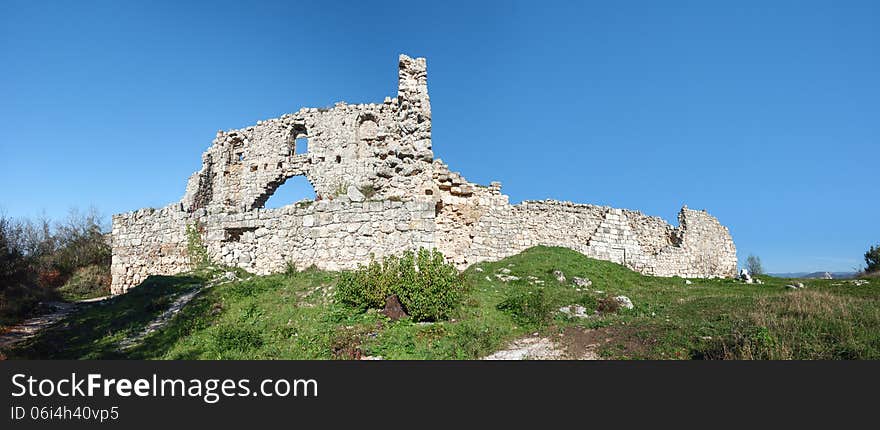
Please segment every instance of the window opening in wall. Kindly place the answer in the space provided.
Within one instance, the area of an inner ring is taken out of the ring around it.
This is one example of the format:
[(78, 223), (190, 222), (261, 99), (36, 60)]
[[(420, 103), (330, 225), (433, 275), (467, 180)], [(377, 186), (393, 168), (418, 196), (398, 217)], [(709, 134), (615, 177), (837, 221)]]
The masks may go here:
[(287, 144), (289, 151), (288, 155), (295, 155), (306, 154), (308, 151), (308, 132), (306, 128), (303, 124), (297, 124), (291, 129), (288, 137)]
[(316, 194), (312, 185), (305, 176), (300, 175), (291, 177), (273, 187), (270, 185), (270, 189), (262, 199), (262, 202), (257, 201), (256, 207), (273, 208), (280, 208), (304, 200), (315, 200)]
[(335, 162), (337, 163), (341, 163), (341, 156), (337, 155), (335, 158)]
[(256, 228), (240, 227), (235, 228), (226, 228), (224, 232), (224, 242), (239, 242), (242, 235), (246, 232), (252, 232), (256, 230)]
[(299, 137), (295, 139), (294, 148), (294, 155), (304, 154), (308, 152), (308, 137)]

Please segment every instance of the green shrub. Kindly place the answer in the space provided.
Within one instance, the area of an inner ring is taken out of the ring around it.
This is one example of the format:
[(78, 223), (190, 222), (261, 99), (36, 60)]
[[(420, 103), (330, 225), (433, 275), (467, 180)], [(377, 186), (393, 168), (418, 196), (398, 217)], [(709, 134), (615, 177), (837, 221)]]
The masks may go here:
[(510, 315), (517, 324), (524, 326), (536, 326), (548, 322), (552, 314), (552, 305), (545, 295), (544, 288), (530, 289), (511, 286), (507, 291), (504, 299), (497, 305), (497, 309)]
[(413, 252), (407, 252), (400, 258), (400, 269), (401, 273), (399, 287), (395, 292), (406, 310), (415, 320), (437, 320), (449, 318), (449, 312), (456, 308), (463, 298), (464, 292), (463, 284), (455, 267), (445, 262), (444, 257), (439, 251), (430, 251), (421, 247), (413, 262)]
[(284, 274), (290, 277), (291, 276), (295, 276), (299, 273), (298, 272), (296, 265), (292, 260), (287, 260), (285, 263), (285, 267)]
[(447, 319), (462, 300), (465, 292), (465, 287), (455, 267), (445, 261), (442, 253), (421, 248), (417, 254), (410, 251), (404, 252), (401, 257), (391, 256), (387, 257), (380, 262), (373, 260), (369, 265), (359, 267), (356, 271), (344, 273), (341, 277), (335, 293), (337, 301), (358, 309), (382, 308), (387, 297), (393, 294), (397, 295), (404, 309), (416, 321)]
[(64, 285), (59, 289), (59, 293), (67, 300), (78, 300), (105, 296), (110, 294), (110, 287), (111, 279), (109, 267), (101, 265), (91, 265), (77, 269)]
[(335, 292), (335, 296), (337, 301), (357, 309), (364, 310), (370, 308), (380, 308), (384, 306), (386, 297), (392, 294), (392, 285), (397, 282), (399, 265), (396, 257), (387, 257), (382, 262), (372, 261), (369, 265), (360, 267), (352, 272), (344, 272), (341, 276)]
[(188, 224), (186, 227), (187, 245), (187, 253), (192, 269), (197, 270), (207, 268), (210, 264), (210, 259), (208, 255), (206, 247), (203, 243), (201, 235), (203, 227), (196, 223), (197, 224)]

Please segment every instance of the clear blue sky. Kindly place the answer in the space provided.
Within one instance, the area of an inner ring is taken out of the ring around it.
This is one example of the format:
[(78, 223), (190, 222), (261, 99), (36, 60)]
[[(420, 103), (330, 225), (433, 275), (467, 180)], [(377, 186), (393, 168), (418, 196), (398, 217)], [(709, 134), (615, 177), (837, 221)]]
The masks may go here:
[(160, 207), (178, 199), (217, 130), (241, 127), (305, 107), (331, 106), (335, 101), (376, 102), (396, 93), (397, 54), (428, 57), (435, 154), (474, 182), (501, 181), (512, 200), (552, 198), (638, 209), (674, 222), (681, 204), (707, 209), (730, 227), (742, 261), (750, 252), (761, 256), (768, 271), (848, 270), (859, 264), (869, 244), (880, 242), (878, 163), (880, 156), (880, 1), (599, 2), (301, 2), (191, 2), (131, 1), (49, 2), (5, 0), (0, 7), (0, 130), (0, 204), (10, 216), (63, 216), (69, 208), (95, 206), (105, 215), (149, 206)]

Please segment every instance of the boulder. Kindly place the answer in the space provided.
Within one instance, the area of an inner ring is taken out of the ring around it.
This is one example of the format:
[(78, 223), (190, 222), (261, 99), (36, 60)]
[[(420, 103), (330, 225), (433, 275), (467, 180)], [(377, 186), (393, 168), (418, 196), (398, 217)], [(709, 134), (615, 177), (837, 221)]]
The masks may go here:
[(627, 296), (621, 296), (616, 296), (615, 299), (621, 308), (632, 309), (634, 308), (634, 306), (632, 302)]
[(350, 185), (347, 190), (347, 197), (353, 202), (360, 202), (365, 200), (365, 197), (356, 186)]
[(385, 306), (382, 313), (393, 321), (399, 320), (399, 319), (407, 316), (407, 315), (402, 306), (399, 299), (396, 295), (391, 295), (386, 298)]
[(749, 284), (753, 283), (753, 280), (749, 273), (747, 269), (744, 268), (740, 270), (739, 279), (746, 283), (750, 283)]
[(561, 283), (563, 283), (567, 280), (563, 272), (559, 270), (554, 270), (553, 273), (554, 277), (556, 277), (557, 281)]

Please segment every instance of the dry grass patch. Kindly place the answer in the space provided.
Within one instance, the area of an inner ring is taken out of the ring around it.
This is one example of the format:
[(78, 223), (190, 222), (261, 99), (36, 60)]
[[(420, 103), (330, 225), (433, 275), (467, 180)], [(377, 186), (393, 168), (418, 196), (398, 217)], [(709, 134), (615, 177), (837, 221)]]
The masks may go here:
[(730, 337), (721, 340), (711, 358), (738, 359), (865, 359), (876, 358), (877, 347), (880, 342), (880, 309), (858, 298), (837, 295), (826, 291), (803, 290), (779, 296), (757, 298), (755, 308), (744, 315)]

